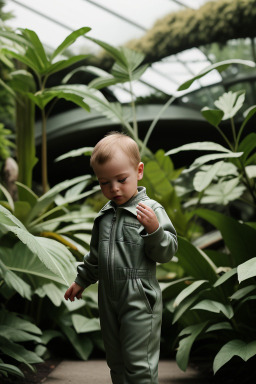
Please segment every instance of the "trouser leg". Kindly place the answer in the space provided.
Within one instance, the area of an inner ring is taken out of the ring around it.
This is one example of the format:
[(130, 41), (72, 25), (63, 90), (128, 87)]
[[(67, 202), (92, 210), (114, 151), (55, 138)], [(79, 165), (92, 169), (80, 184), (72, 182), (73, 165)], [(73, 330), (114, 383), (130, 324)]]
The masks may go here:
[[(124, 379), (123, 384), (158, 384), (158, 369), (160, 342), (160, 338), (162, 311), (161, 297), (157, 298), (154, 308), (150, 308), (150, 304), (141, 298), (136, 279), (129, 281), (129, 292), (130, 290), (129, 300), (125, 303), (121, 312), (121, 317), (120, 338), (122, 342), (122, 352), (124, 364)], [(130, 300), (131, 296), (135, 299)]]
[(103, 297), (99, 295), (100, 311), (100, 318), (102, 334), (104, 344), (106, 353), (106, 357), (107, 363), (110, 369), (110, 373), (113, 384), (123, 384), (123, 364), (121, 344), (119, 334), (120, 324), (119, 326), (118, 320), (115, 309), (112, 307), (113, 303), (108, 299), (107, 294)]

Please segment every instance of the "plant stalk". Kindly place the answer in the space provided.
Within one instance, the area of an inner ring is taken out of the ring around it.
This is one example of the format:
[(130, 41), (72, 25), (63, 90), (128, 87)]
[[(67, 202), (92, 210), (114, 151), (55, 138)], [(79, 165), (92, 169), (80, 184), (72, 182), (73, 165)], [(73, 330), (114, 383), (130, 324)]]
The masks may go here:
[(48, 180), (47, 161), (47, 142), (46, 123), (46, 118), (45, 109), (42, 109), (42, 152), (41, 157), (42, 165), (41, 163), (42, 169), (42, 181), (43, 193), (46, 193), (49, 189)]

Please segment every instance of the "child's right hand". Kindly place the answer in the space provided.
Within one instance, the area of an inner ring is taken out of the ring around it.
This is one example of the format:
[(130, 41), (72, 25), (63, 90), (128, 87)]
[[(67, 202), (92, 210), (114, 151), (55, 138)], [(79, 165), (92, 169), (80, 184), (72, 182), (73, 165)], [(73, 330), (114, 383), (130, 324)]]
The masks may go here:
[(85, 289), (76, 283), (74, 281), (69, 288), (67, 290), (64, 296), (65, 299), (67, 300), (74, 301), (76, 296), (77, 299), (81, 299), (82, 297), (82, 293), (84, 290)]

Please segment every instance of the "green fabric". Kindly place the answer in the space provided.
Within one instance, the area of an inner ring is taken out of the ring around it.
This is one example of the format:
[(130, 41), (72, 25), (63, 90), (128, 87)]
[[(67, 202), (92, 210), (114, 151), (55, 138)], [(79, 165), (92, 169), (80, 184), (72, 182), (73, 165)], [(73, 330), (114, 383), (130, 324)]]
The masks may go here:
[[(177, 249), (177, 239), (175, 230), (163, 207), (155, 201), (148, 198), (144, 187), (139, 187), (137, 195), (123, 205), (117, 206), (112, 202), (108, 202), (99, 213), (95, 220), (92, 235), (90, 251), (84, 258), (84, 263), (79, 265), (76, 283), (84, 287), (99, 281), (99, 308), (102, 332), (106, 353), (107, 361), (111, 371), (112, 383), (117, 384), (157, 384), (161, 321), (162, 317), (162, 302), (161, 291), (156, 276), (156, 262), (161, 263), (170, 261)], [(152, 208), (157, 216), (160, 224), (158, 229), (152, 234), (147, 234), (144, 228), (137, 219), (136, 206), (141, 201)]]

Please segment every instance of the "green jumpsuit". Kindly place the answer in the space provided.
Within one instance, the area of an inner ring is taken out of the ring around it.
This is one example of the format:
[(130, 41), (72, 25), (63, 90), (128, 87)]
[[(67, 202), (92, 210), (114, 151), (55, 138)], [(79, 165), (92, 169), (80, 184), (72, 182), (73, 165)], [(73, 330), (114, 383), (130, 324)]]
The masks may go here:
[[(111, 201), (104, 206), (95, 219), (90, 246), (90, 251), (84, 258), (84, 263), (79, 265), (76, 283), (85, 288), (91, 284), (99, 281), (98, 289), (99, 293), (99, 310), (103, 341), (105, 346), (107, 362), (110, 369), (113, 384), (158, 384), (158, 368), (162, 311), (162, 302), (161, 291), (156, 276), (156, 263), (164, 263), (170, 261), (177, 249), (177, 239), (175, 230), (163, 207), (155, 201), (148, 198), (145, 187), (139, 187), (137, 195), (132, 198), (126, 203), (118, 206)], [(154, 209), (160, 225), (158, 229), (152, 234), (147, 234), (144, 228), (139, 222), (137, 218), (136, 206), (140, 201)]]

